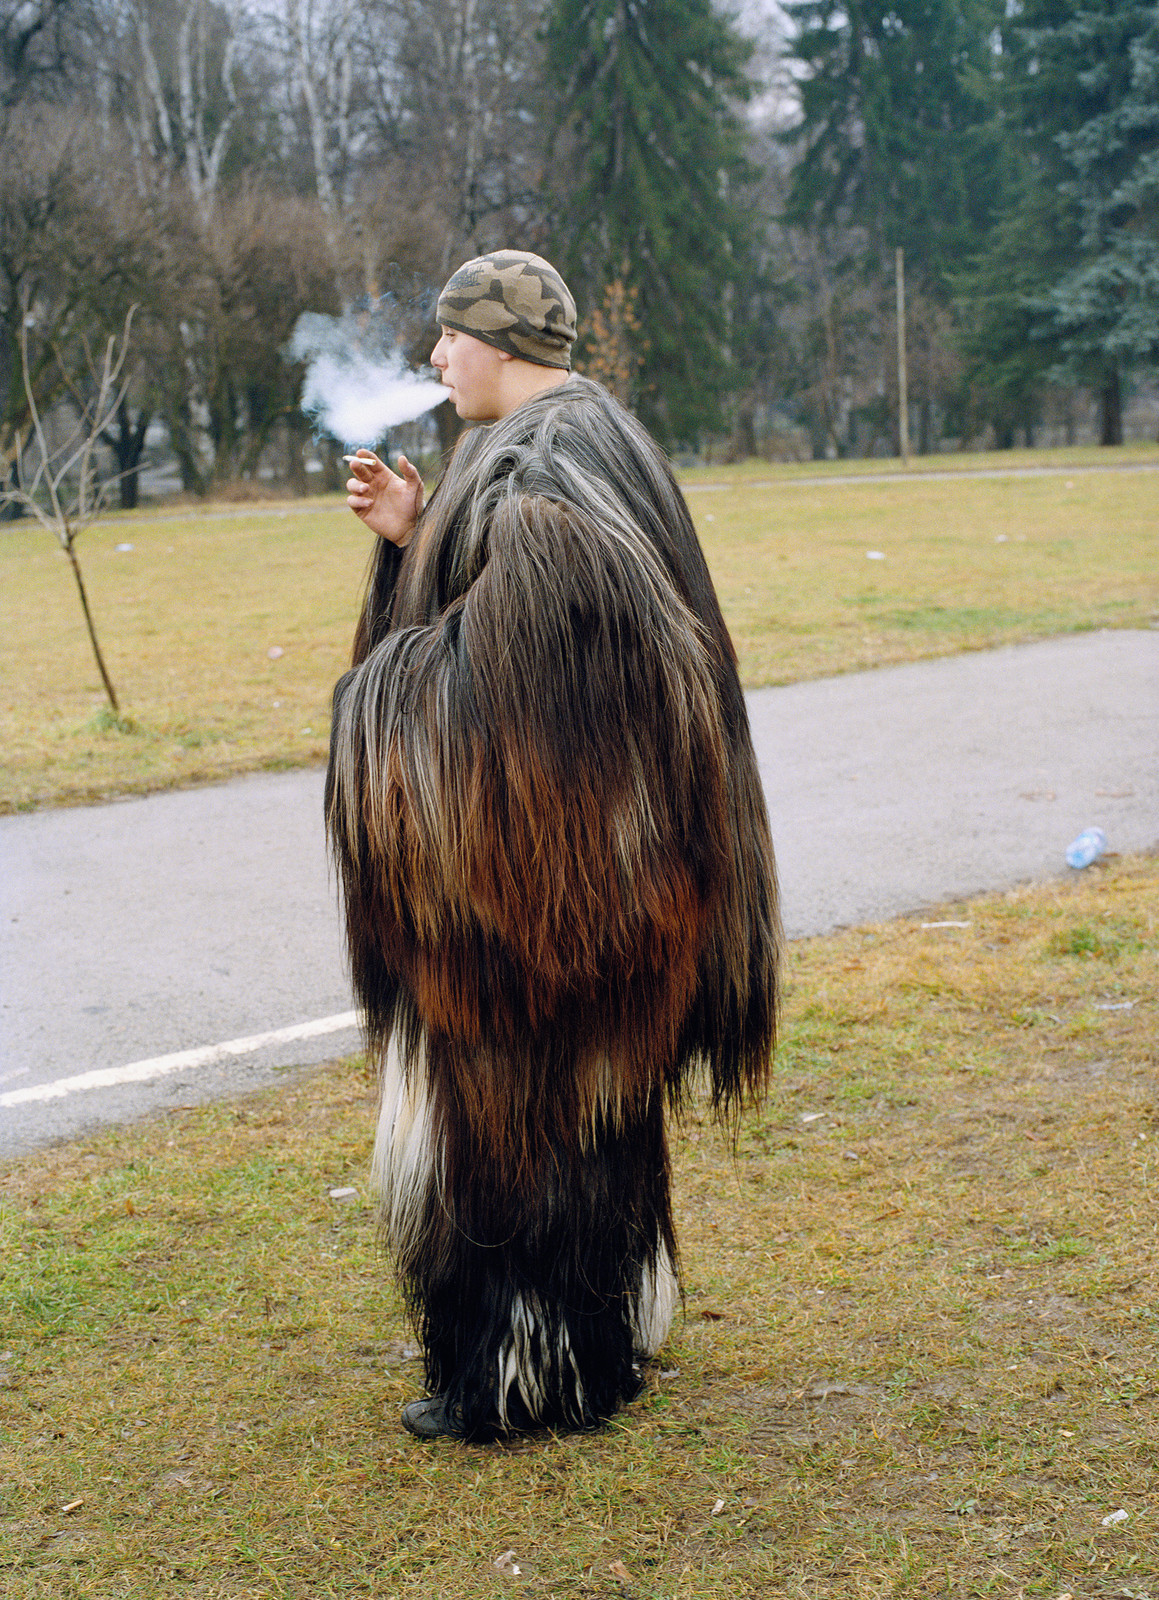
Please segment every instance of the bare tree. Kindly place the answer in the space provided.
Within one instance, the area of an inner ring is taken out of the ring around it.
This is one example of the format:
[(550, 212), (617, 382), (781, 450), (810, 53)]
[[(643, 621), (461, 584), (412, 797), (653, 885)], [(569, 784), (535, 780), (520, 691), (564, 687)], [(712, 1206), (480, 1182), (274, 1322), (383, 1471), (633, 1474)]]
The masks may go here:
[[(71, 566), (95, 659), (114, 716), (121, 717), (118, 699), (100, 647), (76, 549), (76, 540), (102, 512), (116, 479), (101, 478), (96, 457), (97, 444), (123, 400), (132, 374), (122, 377), (127, 363), (133, 314), (130, 309), (120, 335), (108, 338), (101, 363), (95, 368), (95, 396), (90, 400), (74, 392), (79, 417), (75, 429), (60, 445), (51, 442), (36, 401), (28, 357), (27, 314), (21, 337), (22, 374), (32, 430), (25, 449), (17, 451), (16, 482), (0, 492), (0, 510), (11, 504), (30, 512), (55, 537)], [(23, 464), (26, 451), (32, 455), (31, 476)]]
[(152, 160), (162, 173), (183, 178), (203, 226), (208, 226), (215, 209), (224, 160), (229, 152), (239, 111), (238, 76), (240, 45), (235, 18), (224, 8), (205, 0), (178, 0), (175, 13), (167, 13), (151, 0), (130, 0), (131, 36), (120, 41), (120, 60), (112, 53), (104, 65), (107, 73), (120, 83), (126, 109), (125, 125), (133, 142), (142, 176)]
[(548, 122), (543, 76), (542, 3), (533, 0), (393, 0), (364, 0), (367, 16), (378, 35), (394, 46), (370, 52), (369, 64), (377, 76), (375, 110), (378, 156), (405, 182), (416, 177), (436, 200), (443, 219), (434, 273), (443, 278), (463, 255), (519, 240), (532, 247), (547, 242), (543, 184)]
[[(41, 416), (47, 416), (72, 384), (91, 387), (91, 368), (85, 344), (99, 349), (109, 333), (120, 331), (129, 305), (166, 305), (162, 222), (157, 208), (137, 194), (130, 172), (103, 146), (100, 124), (77, 106), (25, 104), (11, 110), (0, 145), (0, 480), (13, 481), (17, 448), (29, 434), (31, 419), (22, 371), (21, 345), (25, 342), (32, 388)], [(139, 313), (136, 346), (141, 348)]]
[(347, 187), (353, 164), (355, 135), (352, 114), (352, 100), (354, 84), (353, 53), (359, 23), (352, 0), (340, 0), (335, 6), (316, 5), (313, 0), (285, 0), (285, 37), (291, 56), (290, 72), (305, 112), (317, 198), (326, 218), (328, 242), (332, 253), (337, 257), (339, 233), (348, 198)]

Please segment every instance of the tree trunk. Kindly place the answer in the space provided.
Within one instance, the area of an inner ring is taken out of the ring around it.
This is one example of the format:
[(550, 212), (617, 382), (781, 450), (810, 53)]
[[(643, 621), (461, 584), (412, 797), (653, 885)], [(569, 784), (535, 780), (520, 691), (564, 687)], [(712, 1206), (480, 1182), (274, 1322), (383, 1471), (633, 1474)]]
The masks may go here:
[(182, 394), (173, 401), (165, 404), (162, 412), (169, 436), (170, 446), (177, 459), (184, 493), (204, 498), (208, 491), (207, 476), (202, 468), (188, 395)]
[(79, 564), (73, 549), (70, 537), (65, 546), (65, 550), (71, 565), (97, 666), (114, 715), (119, 716), (119, 706), (116, 694), (105, 664), (102, 652), (100, 648)]
[[(17, 499), (13, 498), (0, 503), (0, 522), (7, 522), (19, 520), (25, 515), (25, 508)], [(18, 462), (14, 460), (7, 475), (8, 487), (15, 489), (19, 487), (20, 481), (18, 467)]]
[(1120, 445), (1123, 441), (1121, 384), (1119, 371), (1116, 367), (1105, 376), (1100, 396), (1101, 432), (1100, 443), (1104, 446)]
[[(322, 465), (322, 488), (324, 492), (338, 492), (343, 490), (348, 475), (348, 470), (343, 460), (344, 445), (326, 434), (317, 442), (317, 452)], [(388, 449), (384, 446), (381, 459), (389, 459)]]
[(453, 448), (460, 434), (463, 430), (463, 425), (452, 405), (446, 401), (434, 407), (433, 415), (438, 430), (440, 451), (445, 455)]
[(305, 448), (309, 438), (309, 429), (305, 419), (298, 410), (287, 414), (285, 420), (286, 460), (286, 473), (289, 484), (295, 495), (305, 496), (310, 492), (305, 461)]
[(139, 468), (151, 415), (142, 409), (135, 424), (131, 421), (127, 403), (122, 401), (117, 410), (115, 431), (109, 430), (102, 435), (103, 441), (113, 453), (118, 469), (118, 486), (120, 505), (125, 510), (136, 509), (139, 503)]
[(743, 461), (756, 456), (756, 446), (753, 403), (747, 396), (738, 406), (735, 418), (732, 441), (731, 459), (735, 461)]

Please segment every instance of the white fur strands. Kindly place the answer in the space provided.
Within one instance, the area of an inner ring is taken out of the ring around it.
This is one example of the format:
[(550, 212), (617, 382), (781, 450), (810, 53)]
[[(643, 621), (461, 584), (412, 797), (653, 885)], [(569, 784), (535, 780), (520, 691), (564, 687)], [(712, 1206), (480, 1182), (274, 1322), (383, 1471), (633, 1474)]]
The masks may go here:
[[(445, 1190), (441, 1123), (418, 1051), (409, 1076), (392, 1041), (382, 1062), (380, 1107), (372, 1170), (384, 1240), (394, 1255), (428, 1355), (428, 1381), (434, 1392), (451, 1393), (478, 1438), (538, 1424), (580, 1429), (601, 1420), (601, 1385), (589, 1396), (581, 1361), (591, 1366), (590, 1346), (595, 1335), (605, 1369), (607, 1346), (619, 1350), (620, 1399), (635, 1391), (637, 1360), (655, 1355), (667, 1332), (680, 1296), (671, 1254), (647, 1180), (667, 1177), (662, 1108), (641, 1126), (610, 1131), (602, 1118), (585, 1141), (577, 1170), (523, 1203), (464, 1224), (462, 1207)], [(469, 1367), (493, 1366), (482, 1395), (455, 1383), (464, 1338), (476, 1353)], [(638, 1184), (628, 1206), (616, 1192), (629, 1164), (648, 1168), (641, 1207)], [(468, 1286), (487, 1285), (479, 1299)]]
[(404, 1070), (398, 1050), (392, 1040), (380, 1072), (380, 1103), (370, 1178), (378, 1201), (379, 1224), (385, 1241), (396, 1257), (421, 1252), (423, 1214), (442, 1186), (441, 1160), (432, 1130), (431, 1107), (423, 1056), (420, 1052), (408, 1075)]

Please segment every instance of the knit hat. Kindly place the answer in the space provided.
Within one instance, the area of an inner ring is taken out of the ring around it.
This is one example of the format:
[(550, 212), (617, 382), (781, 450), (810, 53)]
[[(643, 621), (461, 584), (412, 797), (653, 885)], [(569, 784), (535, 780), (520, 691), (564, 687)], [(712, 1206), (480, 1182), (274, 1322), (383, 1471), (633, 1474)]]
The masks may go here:
[(576, 309), (574, 300), (557, 271), (543, 258), (524, 251), (500, 250), (469, 260), (452, 275), (439, 298), (436, 314), (438, 324), (461, 331), (517, 358), (546, 367), (570, 369), (570, 347), (576, 336)]

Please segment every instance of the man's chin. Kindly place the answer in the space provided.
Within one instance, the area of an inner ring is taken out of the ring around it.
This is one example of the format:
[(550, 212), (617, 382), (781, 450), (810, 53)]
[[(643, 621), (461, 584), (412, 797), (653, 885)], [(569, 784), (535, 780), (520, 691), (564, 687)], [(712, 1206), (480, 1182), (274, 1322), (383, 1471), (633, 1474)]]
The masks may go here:
[(494, 413), (485, 411), (477, 406), (473, 407), (467, 403), (455, 398), (452, 402), (459, 418), (465, 422), (479, 423), (493, 421), (495, 417)]

